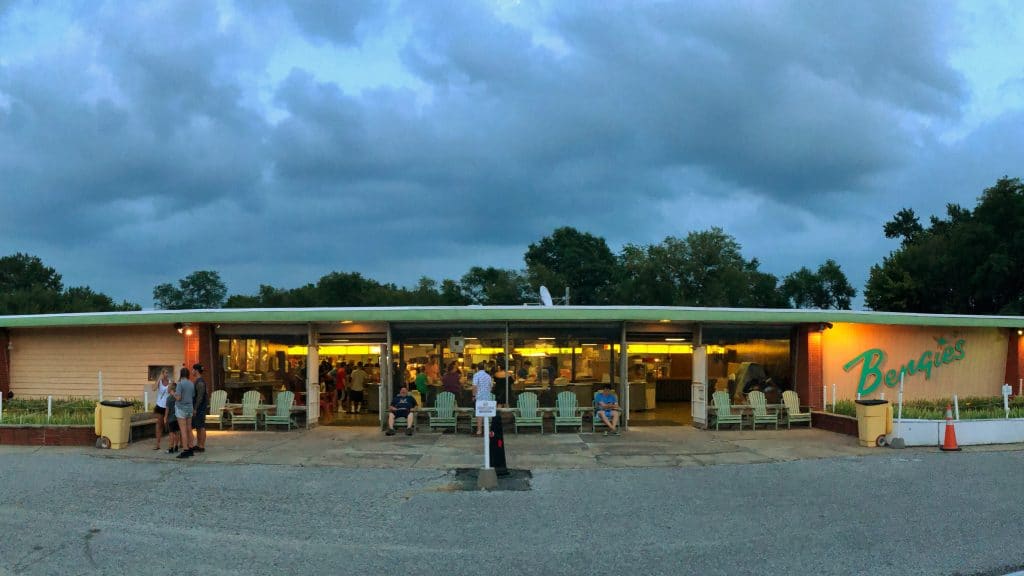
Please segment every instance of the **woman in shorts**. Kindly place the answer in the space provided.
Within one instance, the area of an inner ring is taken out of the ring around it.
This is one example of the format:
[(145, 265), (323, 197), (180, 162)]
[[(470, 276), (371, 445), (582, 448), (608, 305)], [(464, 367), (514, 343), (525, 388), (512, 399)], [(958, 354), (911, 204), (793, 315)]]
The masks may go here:
[(156, 417), (155, 434), (156, 432), (156, 445), (153, 449), (159, 451), (164, 427), (166, 426), (167, 399), (169, 394), (168, 392), (170, 384), (169, 375), (167, 369), (162, 369), (159, 377), (156, 383), (156, 402), (154, 408), (154, 413)]

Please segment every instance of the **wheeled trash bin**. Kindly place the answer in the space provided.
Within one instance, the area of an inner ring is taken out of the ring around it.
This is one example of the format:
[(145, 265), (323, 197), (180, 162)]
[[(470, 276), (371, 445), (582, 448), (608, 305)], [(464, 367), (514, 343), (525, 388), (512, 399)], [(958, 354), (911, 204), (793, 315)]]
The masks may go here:
[(856, 400), (856, 414), (858, 422), (859, 441), (861, 445), (866, 447), (885, 446), (886, 435), (892, 434), (893, 424), (892, 404), (885, 400)]
[(97, 447), (103, 448), (122, 449), (128, 446), (130, 439), (132, 410), (130, 401), (120, 400), (111, 400), (97, 403), (95, 411), (95, 431), (98, 437)]

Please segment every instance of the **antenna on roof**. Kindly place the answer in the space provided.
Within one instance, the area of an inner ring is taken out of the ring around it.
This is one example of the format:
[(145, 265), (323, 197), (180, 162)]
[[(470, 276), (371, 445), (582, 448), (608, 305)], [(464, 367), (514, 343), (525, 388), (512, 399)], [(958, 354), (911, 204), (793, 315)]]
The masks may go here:
[(547, 307), (553, 306), (553, 301), (550, 292), (547, 287), (542, 285), (539, 290), (540, 299), (542, 304)]

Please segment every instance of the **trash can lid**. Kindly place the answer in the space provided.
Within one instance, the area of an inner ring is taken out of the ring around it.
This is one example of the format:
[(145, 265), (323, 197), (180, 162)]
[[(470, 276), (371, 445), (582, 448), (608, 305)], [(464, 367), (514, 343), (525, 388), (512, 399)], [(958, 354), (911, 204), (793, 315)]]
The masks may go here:
[(855, 403), (857, 404), (869, 406), (880, 405), (890, 403), (886, 400), (876, 399), (869, 399), (867, 400), (856, 400)]
[(106, 400), (99, 403), (104, 406), (123, 408), (129, 407), (131, 406), (131, 402), (123, 400)]

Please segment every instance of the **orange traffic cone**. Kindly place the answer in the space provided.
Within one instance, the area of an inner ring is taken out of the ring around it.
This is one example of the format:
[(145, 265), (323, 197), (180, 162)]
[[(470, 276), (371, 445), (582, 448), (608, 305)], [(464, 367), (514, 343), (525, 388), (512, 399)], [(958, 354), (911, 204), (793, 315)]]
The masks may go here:
[(946, 418), (946, 425), (944, 442), (940, 449), (943, 451), (959, 451), (962, 449), (958, 446), (956, 438), (951, 406), (947, 403)]

